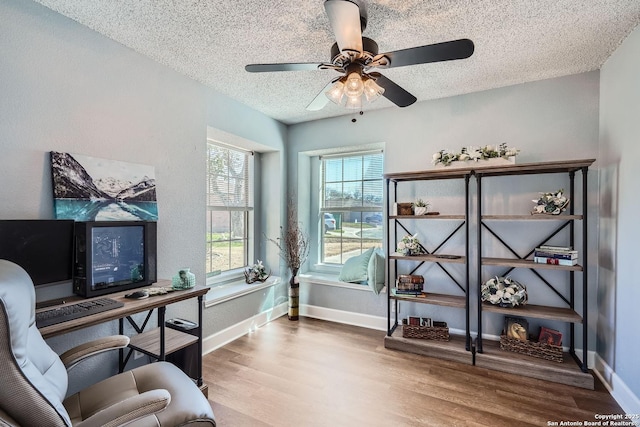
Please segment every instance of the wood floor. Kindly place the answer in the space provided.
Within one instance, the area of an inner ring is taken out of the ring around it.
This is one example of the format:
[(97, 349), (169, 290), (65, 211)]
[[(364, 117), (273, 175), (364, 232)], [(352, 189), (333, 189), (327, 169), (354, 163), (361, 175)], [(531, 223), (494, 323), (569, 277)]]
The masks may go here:
[(306, 318), (294, 323), (283, 317), (203, 357), (204, 380), (209, 386), (209, 398), (220, 427), (264, 426), (481, 426), (548, 426), (561, 421), (596, 421), (594, 414), (623, 414), (621, 409), (597, 379), (596, 390), (587, 390), (387, 349), (383, 347), (384, 332)]

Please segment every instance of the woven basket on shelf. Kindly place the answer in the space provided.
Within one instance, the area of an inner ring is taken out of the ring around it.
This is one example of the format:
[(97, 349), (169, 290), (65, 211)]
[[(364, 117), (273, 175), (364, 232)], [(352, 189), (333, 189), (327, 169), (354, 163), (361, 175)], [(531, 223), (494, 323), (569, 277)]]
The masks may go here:
[(523, 341), (516, 339), (507, 337), (506, 335), (501, 335), (500, 340), (500, 349), (513, 352), (557, 362), (563, 362), (563, 350), (562, 346), (555, 346), (543, 342)]
[(450, 341), (449, 328), (447, 327), (433, 327), (419, 326), (403, 325), (402, 333), (404, 338), (415, 338), (435, 340), (446, 341)]

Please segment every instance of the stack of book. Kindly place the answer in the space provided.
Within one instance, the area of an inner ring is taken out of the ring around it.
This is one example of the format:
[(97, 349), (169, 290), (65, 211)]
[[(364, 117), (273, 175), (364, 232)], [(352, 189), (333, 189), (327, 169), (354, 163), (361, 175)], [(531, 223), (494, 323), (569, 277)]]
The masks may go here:
[(534, 249), (534, 262), (537, 263), (570, 266), (576, 265), (578, 261), (578, 251), (574, 250), (570, 247), (551, 246), (547, 245), (542, 245)]
[(395, 292), (399, 295), (408, 295), (417, 296), (422, 294), (423, 287), (424, 283), (424, 277), (419, 275), (399, 275), (397, 279)]

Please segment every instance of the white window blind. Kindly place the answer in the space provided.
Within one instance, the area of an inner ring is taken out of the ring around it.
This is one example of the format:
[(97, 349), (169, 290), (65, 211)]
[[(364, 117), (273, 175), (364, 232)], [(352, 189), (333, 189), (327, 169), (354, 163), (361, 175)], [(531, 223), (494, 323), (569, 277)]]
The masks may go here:
[(383, 167), (383, 155), (380, 151), (338, 156), (323, 156), (321, 169), (323, 186), (322, 185), (321, 212), (343, 211), (362, 212), (382, 212), (383, 200), (383, 183), (382, 179)]
[(208, 179), (207, 192), (207, 207), (219, 210), (253, 210), (253, 198), (249, 188), (250, 180), (250, 168), (251, 152), (234, 149), (210, 142), (207, 145), (207, 175)]

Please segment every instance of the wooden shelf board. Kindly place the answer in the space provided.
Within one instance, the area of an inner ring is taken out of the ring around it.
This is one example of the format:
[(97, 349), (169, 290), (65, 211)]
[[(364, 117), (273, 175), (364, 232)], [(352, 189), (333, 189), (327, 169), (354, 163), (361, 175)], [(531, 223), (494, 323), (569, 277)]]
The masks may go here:
[[(155, 357), (160, 357), (160, 327), (153, 329), (131, 337), (129, 347)], [(165, 355), (169, 355), (198, 341), (198, 337), (193, 335), (165, 327)]]
[(396, 300), (407, 301), (418, 303), (451, 307), (460, 308), (465, 308), (466, 304), (466, 300), (465, 296), (460, 296), (432, 293), (423, 293), (424, 297), (417, 297), (406, 295), (397, 295), (392, 290), (391, 298)]
[(472, 351), (465, 351), (465, 337), (460, 335), (451, 335), (450, 341), (443, 341), (412, 338), (406, 338), (402, 337), (402, 329), (400, 325), (394, 332), (391, 337), (385, 335), (384, 344), (385, 348), (389, 349), (402, 351), (426, 356), (449, 360), (466, 364), (473, 364), (473, 359)]
[(582, 271), (583, 269), (582, 265), (567, 266), (547, 264), (537, 263), (531, 260), (506, 258), (500, 258), (482, 257), (482, 265), (503, 266), (522, 268), (543, 269), (573, 271)]
[(528, 317), (550, 320), (554, 320), (575, 323), (582, 323), (583, 321), (582, 317), (576, 312), (569, 308), (556, 307), (528, 304), (512, 308), (501, 307), (487, 303), (482, 303), (482, 311), (488, 312), (492, 312), (515, 316)]
[(499, 176), (518, 175), (535, 174), (558, 173), (565, 173), (574, 172), (586, 167), (588, 168), (596, 159), (583, 159), (581, 160), (573, 160), (546, 162), (541, 162), (517, 164), (491, 166), (480, 168), (475, 168), (474, 174), (484, 176)]
[(391, 259), (399, 259), (413, 261), (426, 261), (430, 262), (453, 263), (458, 263), (463, 264), (466, 262), (466, 258), (463, 256), (457, 256), (457, 258), (446, 258), (447, 255), (442, 254), (438, 255), (430, 254), (407, 256), (395, 252), (388, 256)]
[(448, 179), (463, 178), (473, 174), (483, 176), (498, 176), (556, 173), (565, 173), (578, 171), (582, 168), (591, 166), (596, 159), (583, 159), (581, 160), (569, 160), (502, 165), (484, 166), (480, 163), (471, 162), (469, 167), (449, 169), (445, 167), (420, 171), (393, 173), (388, 173), (383, 175), (384, 178), (395, 182), (419, 180)]
[[(109, 321), (116, 320), (139, 312), (143, 312), (204, 295), (209, 291), (209, 287), (199, 286), (189, 289), (170, 292), (166, 294), (150, 296), (150, 297), (138, 300), (125, 298), (124, 295), (133, 292), (130, 290), (122, 291), (97, 297), (86, 299), (89, 300), (93, 300), (107, 297), (124, 303), (123, 307), (110, 310), (75, 319), (41, 328), (38, 329), (45, 339)], [(160, 280), (152, 286), (143, 288), (171, 287), (171, 280)], [(66, 303), (74, 303), (85, 300), (84, 298), (77, 297), (65, 298)]]
[(594, 376), (590, 373), (584, 373), (574, 360), (568, 353), (564, 353), (564, 361), (561, 363), (533, 357), (513, 352), (500, 350), (499, 346), (499, 342), (483, 340), (483, 353), (476, 353), (475, 357), (476, 361), (476, 366), (480, 367), (539, 379), (594, 390)]
[(457, 179), (464, 178), (471, 175), (473, 171), (474, 167), (464, 168), (443, 168), (419, 171), (392, 173), (383, 174), (384, 178), (395, 182), (419, 180), (448, 179)]
[(465, 220), (465, 216), (457, 214), (440, 214), (438, 215), (397, 215), (389, 216), (389, 219), (415, 219), (422, 220), (429, 219), (452, 220)]
[(559, 215), (529, 214), (519, 214), (515, 215), (503, 214), (501, 215), (482, 215), (482, 220), (521, 220), (526, 221), (549, 220), (561, 221), (578, 220), (583, 220), (583, 215), (568, 215), (563, 214)]

